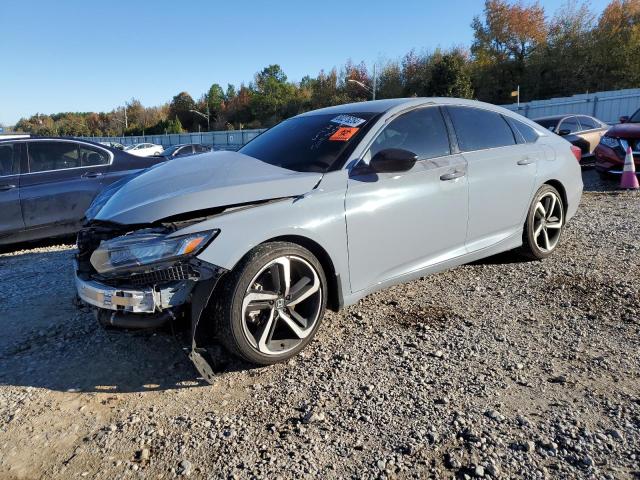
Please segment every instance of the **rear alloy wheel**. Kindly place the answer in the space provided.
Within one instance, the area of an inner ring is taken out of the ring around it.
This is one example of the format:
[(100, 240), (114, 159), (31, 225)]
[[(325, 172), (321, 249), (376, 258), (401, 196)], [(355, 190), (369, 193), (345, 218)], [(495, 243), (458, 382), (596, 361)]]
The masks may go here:
[(260, 246), (250, 253), (232, 273), (226, 284), (226, 295), (222, 296), (220, 305), (219, 331), (223, 342), (227, 349), (249, 361), (260, 364), (271, 364), (285, 360), (295, 355), (310, 342), (320, 324), (326, 305), (326, 280), (320, 264), (312, 253), (298, 245), (281, 242), (275, 242)]
[(530, 208), (524, 228), (523, 237), (523, 253), (530, 258), (541, 259), (548, 257), (556, 248), (560, 240), (564, 224), (564, 205), (561, 196), (555, 188), (549, 185), (545, 185), (538, 190)]

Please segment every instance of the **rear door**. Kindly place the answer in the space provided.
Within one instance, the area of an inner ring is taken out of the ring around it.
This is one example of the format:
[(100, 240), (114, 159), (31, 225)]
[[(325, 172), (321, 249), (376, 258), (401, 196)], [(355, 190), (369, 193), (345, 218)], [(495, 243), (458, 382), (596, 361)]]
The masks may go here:
[(91, 145), (65, 140), (33, 140), (27, 143), (29, 172), (21, 178), (21, 195), (22, 215), (27, 229), (56, 225), (71, 232), (79, 225), (84, 213), (100, 189), (103, 177), (108, 170), (112, 157), (111, 152)]
[(536, 146), (527, 144), (518, 144), (514, 133), (504, 117), (498, 113), (478, 108), (462, 106), (446, 107), (455, 129), (459, 147), (468, 163), (469, 201), (469, 219), (466, 244), (470, 252), (496, 244), (521, 231), (523, 219), (528, 208), (535, 182), (537, 163), (543, 154)]
[(0, 144), (0, 239), (4, 236), (24, 229), (24, 224), (20, 204), (20, 189), (19, 191), (20, 178), (21, 160), (23, 144), (19, 142), (4, 142)]

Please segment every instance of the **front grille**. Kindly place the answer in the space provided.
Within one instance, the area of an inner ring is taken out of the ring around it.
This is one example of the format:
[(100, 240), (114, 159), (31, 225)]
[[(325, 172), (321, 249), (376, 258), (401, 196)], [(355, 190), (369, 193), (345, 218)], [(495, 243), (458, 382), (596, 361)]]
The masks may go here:
[(172, 267), (160, 270), (139, 274), (131, 275), (128, 280), (132, 285), (138, 286), (159, 284), (174, 281), (193, 279), (197, 279), (199, 275), (192, 267), (188, 265), (179, 264)]

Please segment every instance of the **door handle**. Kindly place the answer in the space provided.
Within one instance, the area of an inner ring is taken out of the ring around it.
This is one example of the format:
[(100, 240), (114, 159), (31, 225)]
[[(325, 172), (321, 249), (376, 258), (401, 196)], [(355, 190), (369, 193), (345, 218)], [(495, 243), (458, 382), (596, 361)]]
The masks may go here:
[(440, 180), (444, 181), (448, 181), (465, 176), (466, 172), (459, 170), (456, 171), (447, 173), (440, 176)]
[(101, 172), (87, 172), (83, 174), (82, 173), (81, 178), (96, 178), (101, 176), (104, 174)]
[(13, 184), (7, 184), (3, 185), (0, 185), (0, 191), (5, 191), (13, 189), (17, 187), (17, 185)]
[(528, 165), (534, 163), (534, 161), (533, 159), (529, 157), (525, 157), (517, 162), (517, 165)]

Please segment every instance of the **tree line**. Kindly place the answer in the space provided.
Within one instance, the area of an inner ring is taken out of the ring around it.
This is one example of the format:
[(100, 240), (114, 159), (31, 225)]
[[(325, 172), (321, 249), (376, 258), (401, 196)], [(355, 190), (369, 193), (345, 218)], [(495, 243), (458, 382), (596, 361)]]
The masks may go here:
[[(640, 0), (612, 0), (600, 15), (594, 14), (587, 3), (568, 0), (562, 8), (551, 15), (537, 2), (486, 0), (482, 14), (475, 17), (472, 23), (474, 39), (470, 46), (423, 52), (410, 51), (402, 57), (379, 66), (376, 76), (376, 97), (380, 99), (415, 96), (448, 96), (472, 98), (498, 104), (513, 103), (512, 92), (520, 85), (521, 101), (549, 98), (593, 91), (640, 87)], [(349, 60), (342, 67), (320, 72), (317, 76), (305, 76), (298, 82), (290, 81), (279, 65), (270, 65), (258, 72), (250, 83), (237, 86), (229, 84), (226, 89), (215, 83), (196, 100), (188, 92), (180, 92), (164, 105), (147, 108), (134, 98), (123, 107), (107, 112), (71, 112), (48, 115), (38, 114), (17, 123), (16, 130), (43, 135), (84, 136), (103, 136), (177, 133), (185, 131), (237, 129), (270, 127), (284, 119), (302, 112), (327, 106), (371, 99), (371, 93), (360, 85), (373, 86), (372, 74), (364, 63), (355, 63)]]

